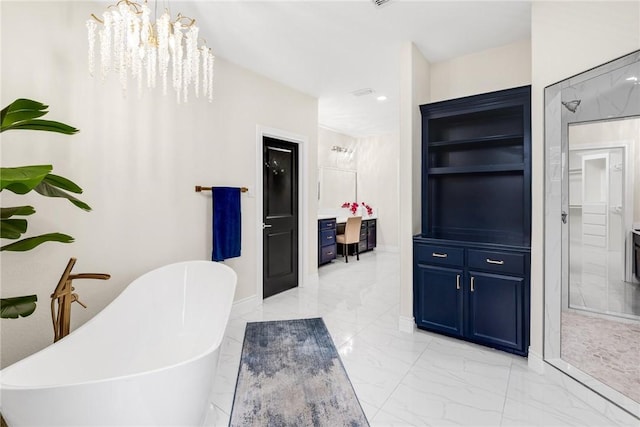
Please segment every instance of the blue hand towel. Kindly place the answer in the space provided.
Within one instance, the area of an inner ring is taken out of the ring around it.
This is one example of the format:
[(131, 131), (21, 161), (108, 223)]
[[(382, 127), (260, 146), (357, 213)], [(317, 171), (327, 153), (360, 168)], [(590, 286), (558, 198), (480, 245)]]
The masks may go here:
[(241, 253), (241, 213), (240, 188), (222, 187), (212, 187), (213, 212), (212, 219), (213, 242), (212, 251), (212, 261), (221, 261), (228, 258), (239, 257)]

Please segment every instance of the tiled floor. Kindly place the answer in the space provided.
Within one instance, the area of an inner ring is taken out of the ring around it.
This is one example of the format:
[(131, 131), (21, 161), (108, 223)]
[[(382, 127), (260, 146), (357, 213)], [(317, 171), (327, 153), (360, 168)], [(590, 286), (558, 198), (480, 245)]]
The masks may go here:
[(640, 321), (624, 321), (619, 318), (605, 318), (575, 310), (566, 310), (562, 312), (561, 343), (561, 358), (577, 368), (594, 377), (637, 402), (640, 402)]
[(591, 426), (640, 425), (640, 421), (628, 417), (612, 420), (588, 405), (557, 382), (529, 370), (525, 358), (422, 331), (411, 334), (398, 332), (399, 300), (399, 255), (373, 251), (362, 255), (359, 262), (354, 260), (346, 264), (340, 259), (319, 269), (319, 284), (291, 290), (268, 299), (252, 312), (243, 314), (234, 310), (223, 343), (220, 364), (214, 387), (214, 399), (218, 425), (227, 425), (232, 402), (246, 322), (309, 317), (322, 317), (327, 325), (365, 412), (372, 426), (432, 426), (441, 425), (498, 426), (525, 425), (554, 426)]

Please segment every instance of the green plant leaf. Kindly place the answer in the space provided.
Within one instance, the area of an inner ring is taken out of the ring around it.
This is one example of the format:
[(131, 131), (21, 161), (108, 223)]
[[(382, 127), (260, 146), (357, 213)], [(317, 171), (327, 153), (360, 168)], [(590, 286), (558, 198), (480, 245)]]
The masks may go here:
[(52, 242), (71, 243), (75, 240), (71, 236), (60, 233), (51, 233), (43, 235), (28, 238), (0, 247), (0, 251), (8, 251), (21, 252), (30, 250), (45, 242)]
[(19, 207), (14, 207), (0, 208), (0, 219), (5, 219), (9, 218), (13, 216), (28, 216), (33, 214), (37, 211), (31, 206), (17, 206)]
[(25, 296), (0, 299), (0, 318), (8, 318), (15, 319), (19, 317), (26, 317), (32, 314), (36, 310), (37, 295), (28, 295), (30, 296)]
[(9, 111), (4, 117), (2, 123), (2, 128), (5, 129), (14, 123), (21, 122), (34, 119), (42, 116), (48, 113), (47, 111), (43, 111), (24, 109), (26, 110)]
[(28, 223), (26, 219), (0, 219), (0, 238), (13, 239), (17, 239), (26, 232)]
[(92, 210), (90, 206), (67, 193), (59, 189), (47, 180), (42, 180), (34, 189), (35, 191), (42, 195), (49, 197), (58, 197), (67, 199), (76, 206), (84, 210), (88, 211)]
[(36, 119), (31, 120), (27, 120), (15, 123), (1, 129), (0, 131), (3, 132), (9, 130), (37, 130), (61, 133), (70, 135), (78, 132), (78, 129), (60, 122)]
[(49, 184), (67, 191), (78, 194), (82, 193), (83, 191), (79, 186), (70, 180), (61, 176), (55, 175), (50, 173), (45, 177), (43, 181)]
[(25, 194), (34, 189), (47, 175), (53, 168), (51, 165), (35, 165), (31, 166), (27, 166), (8, 168), (0, 168), (0, 191), (6, 189), (17, 194)]
[(27, 99), (18, 99), (3, 109), (0, 115), (0, 133), (12, 129), (20, 129), (37, 130), (61, 133), (66, 134), (73, 134), (78, 132), (77, 128), (68, 125), (57, 121), (42, 120), (37, 118), (49, 113), (46, 110), (48, 106), (39, 102)]
[[(21, 111), (44, 111), (49, 107), (39, 102), (28, 99), (21, 98), (17, 99), (6, 107), (0, 112), (0, 126), (3, 127), (5, 126), (5, 121), (10, 113), (13, 113)], [(10, 124), (7, 120), (6, 125)]]

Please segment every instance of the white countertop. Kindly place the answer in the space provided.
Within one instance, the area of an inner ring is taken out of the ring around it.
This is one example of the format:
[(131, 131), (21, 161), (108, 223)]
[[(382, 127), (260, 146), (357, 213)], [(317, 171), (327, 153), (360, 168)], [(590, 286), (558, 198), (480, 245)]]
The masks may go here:
[[(339, 223), (346, 223), (347, 221), (348, 216), (339, 216), (328, 214), (317, 214), (318, 220), (325, 219), (336, 218), (336, 222)], [(363, 220), (372, 219), (377, 219), (377, 215), (374, 214), (370, 216), (363, 216)]]

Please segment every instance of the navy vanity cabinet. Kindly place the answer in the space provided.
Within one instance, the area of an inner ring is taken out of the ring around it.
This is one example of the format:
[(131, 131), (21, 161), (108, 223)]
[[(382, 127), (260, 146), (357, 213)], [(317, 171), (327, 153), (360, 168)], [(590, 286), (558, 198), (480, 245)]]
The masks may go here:
[(488, 274), (470, 270), (469, 275), (469, 298), (467, 314), (467, 336), (473, 341), (501, 349), (509, 349), (519, 354), (527, 354), (524, 345), (524, 305), (525, 284), (523, 278)]
[(358, 248), (360, 253), (367, 251), (368, 245), (367, 239), (368, 237), (367, 224), (365, 220), (364, 219), (361, 223), (361, 228), (360, 230)]
[(419, 328), (442, 333), (521, 355), (527, 355), (529, 342), (529, 321), (531, 209), (531, 163), (530, 86), (516, 88), (421, 105), (422, 125), (422, 231), (414, 239), (414, 319)]
[(325, 264), (336, 258), (337, 251), (336, 244), (336, 218), (330, 218), (326, 219), (318, 219), (318, 265)]
[(367, 250), (372, 250), (376, 247), (377, 243), (376, 219), (365, 220), (367, 227)]
[(463, 279), (463, 250), (459, 248), (447, 247), (425, 244), (414, 244), (414, 315), (417, 326), (423, 328), (455, 336), (463, 336), (463, 291), (461, 286)]
[(414, 241), (414, 318), (418, 328), (445, 334), (521, 355), (527, 355), (529, 340), (529, 295), (528, 266), (529, 254), (527, 248), (518, 248), (494, 250), (458, 242), (448, 242), (452, 245), (447, 247), (442, 240), (415, 236)]

